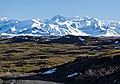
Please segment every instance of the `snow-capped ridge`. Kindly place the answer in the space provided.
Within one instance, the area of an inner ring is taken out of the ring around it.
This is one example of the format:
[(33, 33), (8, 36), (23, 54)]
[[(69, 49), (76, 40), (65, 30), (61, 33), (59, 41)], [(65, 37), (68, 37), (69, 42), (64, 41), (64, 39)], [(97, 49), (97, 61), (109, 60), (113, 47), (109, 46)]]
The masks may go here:
[(6, 17), (2, 17), (1, 19), (0, 17), (0, 21), (8, 20), (8, 18)]
[(52, 19), (47, 19), (43, 21), (42, 22), (39, 18), (35, 18), (27, 20), (22, 20), (8, 19), (6, 17), (4, 18), (0, 18), (0, 34), (21, 35), (32, 35), (45, 36), (49, 36), (53, 35), (58, 36), (72, 35), (79, 36), (120, 36), (120, 22), (114, 21), (107, 21), (109, 22), (102, 21), (96, 18), (92, 18), (85, 15), (84, 17), (74, 16), (76, 17), (67, 17), (59, 15), (56, 15), (51, 18)]
[(84, 20), (89, 20), (91, 18), (89, 16), (85, 15), (81, 18)]
[(52, 17), (51, 20), (56, 21), (54, 20), (59, 19), (61, 21), (65, 21), (66, 17), (60, 15), (56, 15)]

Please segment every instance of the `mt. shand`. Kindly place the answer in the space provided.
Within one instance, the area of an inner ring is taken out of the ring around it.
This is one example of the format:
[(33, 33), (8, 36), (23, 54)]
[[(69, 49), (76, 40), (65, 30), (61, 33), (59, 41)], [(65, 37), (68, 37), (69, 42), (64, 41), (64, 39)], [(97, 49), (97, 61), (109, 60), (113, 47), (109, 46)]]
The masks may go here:
[(0, 18), (0, 34), (3, 35), (27, 35), (46, 36), (63, 36), (67, 35), (84, 36), (120, 36), (120, 22), (112, 21), (107, 22), (109, 21), (104, 22), (99, 20), (96, 18), (91, 18), (87, 16), (82, 17), (82, 18), (77, 16), (75, 17), (66, 17), (58, 15), (57, 15), (49, 19), (45, 19), (47, 20), (42, 21), (39, 19), (35, 19), (25, 20), (21, 21), (13, 19)]

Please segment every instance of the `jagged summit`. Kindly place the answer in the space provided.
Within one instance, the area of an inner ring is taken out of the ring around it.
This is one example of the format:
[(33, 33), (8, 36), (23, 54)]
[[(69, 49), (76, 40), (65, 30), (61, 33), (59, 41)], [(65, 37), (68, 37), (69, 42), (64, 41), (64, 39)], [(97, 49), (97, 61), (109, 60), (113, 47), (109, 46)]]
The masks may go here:
[(28, 35), (45, 36), (52, 36), (50, 35), (59, 36), (71, 35), (90, 36), (120, 36), (120, 22), (112, 21), (106, 22), (104, 21), (100, 21), (100, 20), (96, 18), (92, 18), (87, 16), (81, 17), (77, 16), (73, 17), (67, 17), (59, 15), (56, 15), (49, 19), (43, 21), (39, 20), (41, 19), (35, 18), (28, 20), (23, 20), (21, 21), (13, 19), (7, 19), (6, 17), (2, 18), (0, 18), (0, 34), (3, 35)]
[(54, 21), (58, 20), (62, 22), (66, 21), (67, 18), (63, 16), (59, 15), (55, 15), (54, 18), (53, 16), (51, 20)]
[(8, 20), (8, 18), (6, 17), (2, 17), (1, 19), (0, 17), (0, 21)]

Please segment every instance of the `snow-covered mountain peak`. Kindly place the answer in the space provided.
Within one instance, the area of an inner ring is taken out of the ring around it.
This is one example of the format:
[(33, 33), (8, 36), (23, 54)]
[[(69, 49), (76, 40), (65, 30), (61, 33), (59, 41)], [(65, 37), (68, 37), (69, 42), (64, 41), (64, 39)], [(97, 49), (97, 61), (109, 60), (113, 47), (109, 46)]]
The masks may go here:
[(6, 17), (2, 17), (1, 19), (0, 17), (0, 21), (8, 20), (8, 18)]
[(91, 18), (89, 16), (85, 15), (81, 18), (84, 20), (89, 20)]
[(58, 20), (62, 22), (66, 21), (66, 17), (59, 15), (55, 15), (54, 18), (53, 16), (51, 20), (54, 21)]
[(72, 35), (91, 36), (120, 36), (120, 22), (107, 21), (102, 21), (96, 18), (92, 18), (87, 16), (81, 17), (77, 16), (73, 17), (65, 17), (60, 15), (56, 15), (50, 19), (47, 19), (43, 21), (39, 20), (41, 19), (35, 18), (28, 20), (21, 20), (21, 21), (13, 19), (0, 18), (0, 34), (5, 34), (24, 35), (32, 35), (45, 36), (49, 36), (53, 35), (58, 36)]
[(37, 23), (42, 22), (39, 18), (34, 18), (31, 20)]

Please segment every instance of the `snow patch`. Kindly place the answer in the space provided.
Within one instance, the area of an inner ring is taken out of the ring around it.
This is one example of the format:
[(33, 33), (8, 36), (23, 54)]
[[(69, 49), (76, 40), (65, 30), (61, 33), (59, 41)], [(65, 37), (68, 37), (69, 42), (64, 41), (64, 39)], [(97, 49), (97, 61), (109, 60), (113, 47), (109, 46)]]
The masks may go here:
[(43, 73), (44, 74), (51, 74), (55, 72), (56, 72), (57, 68), (56, 68), (49, 70)]
[(11, 27), (11, 31), (14, 31), (12, 32), (16, 31), (16, 29), (14, 26), (12, 29)]
[(119, 42), (120, 41), (115, 41), (115, 44), (118, 44)]
[(68, 36), (66, 36), (64, 37), (69, 39), (71, 37)]
[(80, 41), (84, 41), (86, 40), (80, 37), (79, 38)]
[(95, 41), (97, 43), (100, 41)]
[(39, 31), (37, 30), (33, 31), (31, 32), (33, 33), (37, 33)]
[(120, 46), (116, 46), (115, 49), (120, 49)]
[(69, 77), (73, 77), (79, 74), (77, 73), (73, 73), (73, 74), (66, 76)]

